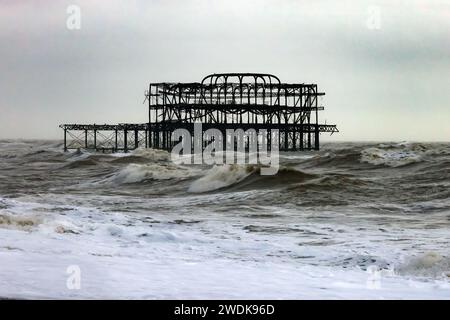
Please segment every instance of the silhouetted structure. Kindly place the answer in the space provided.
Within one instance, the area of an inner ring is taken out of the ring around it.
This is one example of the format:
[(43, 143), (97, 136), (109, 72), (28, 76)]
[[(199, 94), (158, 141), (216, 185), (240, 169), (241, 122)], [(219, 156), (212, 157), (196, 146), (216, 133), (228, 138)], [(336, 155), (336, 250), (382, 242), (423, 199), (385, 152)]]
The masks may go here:
[(208, 75), (199, 83), (151, 83), (146, 96), (149, 102), (148, 123), (138, 124), (96, 125), (65, 124), (60, 126), (64, 131), (65, 149), (83, 148), (107, 151), (126, 151), (142, 146), (170, 150), (177, 142), (171, 141), (171, 133), (176, 129), (186, 129), (194, 134), (194, 123), (201, 122), (203, 131), (214, 128), (224, 132), (228, 129), (259, 130), (264, 129), (270, 132), (275, 129), (279, 130), (279, 146), (281, 151), (319, 149), (319, 136), (321, 132), (333, 133), (338, 131), (335, 125), (318, 124), (318, 111), (324, 108), (318, 104), (318, 97), (325, 94), (318, 91), (316, 84), (292, 84), (282, 83), (275, 75), (250, 73), (226, 73)]

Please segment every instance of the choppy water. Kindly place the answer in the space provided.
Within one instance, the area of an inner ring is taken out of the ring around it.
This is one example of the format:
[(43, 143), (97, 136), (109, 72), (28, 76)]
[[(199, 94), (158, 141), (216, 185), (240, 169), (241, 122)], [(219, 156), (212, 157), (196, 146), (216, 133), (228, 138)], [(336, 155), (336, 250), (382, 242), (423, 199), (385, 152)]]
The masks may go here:
[[(236, 165), (215, 167), (174, 165), (165, 151), (140, 149), (128, 154), (63, 153), (59, 141), (6, 141), (0, 142), (0, 297), (47, 298), (71, 297), (102, 298), (450, 298), (450, 144), (404, 143), (325, 143), (319, 152), (281, 153), (281, 167), (277, 176), (260, 176), (257, 167)], [(67, 286), (67, 268), (74, 265), (81, 269), (81, 289), (70, 290)]]

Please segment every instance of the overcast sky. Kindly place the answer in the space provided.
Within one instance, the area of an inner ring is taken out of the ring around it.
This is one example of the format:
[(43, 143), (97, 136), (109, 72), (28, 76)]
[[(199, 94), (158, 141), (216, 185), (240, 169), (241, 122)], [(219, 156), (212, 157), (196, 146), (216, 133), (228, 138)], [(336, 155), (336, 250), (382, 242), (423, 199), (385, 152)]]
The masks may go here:
[[(0, 0), (0, 138), (62, 138), (60, 123), (91, 123), (146, 122), (148, 109), (142, 102), (149, 82), (172, 81), (200, 81), (206, 74), (224, 72), (258, 72), (275, 74), (284, 82), (314, 82), (326, 93), (321, 120), (337, 124), (341, 132), (326, 139), (339, 140), (395, 140), (450, 141), (450, 1), (436, 0), (374, 1), (313, 1), (309, 3), (297, 0), (204, 0), (42, 1)], [(81, 11), (81, 29), (67, 28), (67, 19), (73, 17), (66, 12), (69, 5), (77, 5)]]

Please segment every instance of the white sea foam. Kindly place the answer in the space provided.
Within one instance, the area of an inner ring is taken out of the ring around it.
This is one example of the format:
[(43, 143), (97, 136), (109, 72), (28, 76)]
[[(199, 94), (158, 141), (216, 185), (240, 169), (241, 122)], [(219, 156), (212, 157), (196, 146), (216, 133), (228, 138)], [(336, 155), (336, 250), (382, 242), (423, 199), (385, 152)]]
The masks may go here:
[(38, 215), (34, 214), (35, 215), (14, 216), (16, 215), (6, 214), (0, 213), (0, 228), (15, 229), (25, 230), (29, 230), (42, 222), (42, 218)]
[[(391, 259), (399, 253), (373, 246), (368, 234), (362, 233), (356, 238), (353, 226), (331, 225), (320, 225), (304, 222), (294, 238), (286, 234), (268, 234), (264, 232), (248, 232), (240, 227), (242, 220), (212, 219), (202, 219), (192, 212), (182, 219), (196, 218), (201, 221), (195, 224), (170, 223), (174, 216), (152, 215), (160, 221), (151, 225), (139, 215), (130, 215), (103, 212), (89, 207), (74, 207), (70, 212), (49, 217), (38, 228), (26, 233), (19, 229), (0, 229), (0, 297), (32, 298), (193, 298), (197, 299), (212, 298), (289, 299), (310, 298), (450, 298), (450, 284), (444, 277), (434, 278), (430, 281), (417, 281), (408, 274), (407, 278), (397, 272), (393, 274), (375, 265), (363, 270), (354, 264), (345, 269), (327, 263), (332, 260), (352, 253), (347, 248), (349, 243), (365, 244), (360, 252), (377, 248), (376, 255), (386, 251), (386, 258)], [(306, 245), (322, 233), (334, 228), (342, 231), (335, 234), (337, 242), (347, 240), (345, 245)], [(81, 290), (70, 290), (65, 286), (68, 276), (66, 270), (69, 265), (78, 265), (81, 271)], [(446, 259), (437, 253), (429, 256), (412, 265), (429, 268), (440, 263)], [(22, 203), (17, 201), (11, 206), (32, 209), (45, 208), (40, 204)], [(280, 221), (280, 227), (296, 227), (287, 221)]]
[[(433, 146), (405, 143), (371, 146), (382, 151), (410, 152), (420, 156), (434, 166), (430, 171), (442, 175), (442, 180), (416, 180), (418, 189), (408, 194), (409, 188), (397, 196), (387, 184), (366, 184), (376, 188), (346, 191), (347, 181), (338, 176), (338, 183), (344, 183), (342, 192), (335, 192), (335, 188), (302, 187), (285, 197), (292, 190), (272, 188), (273, 182), (283, 185), (297, 184), (318, 165), (319, 169), (312, 178), (319, 179), (336, 171), (365, 179), (377, 178), (377, 183), (384, 178), (376, 172), (404, 172), (391, 168), (376, 170), (371, 166), (353, 163), (361, 150), (370, 146), (337, 146), (334, 150), (315, 153), (320, 161), (292, 153), (282, 160), (295, 168), (296, 163), (304, 164), (299, 175), (281, 167), (279, 176), (264, 178), (256, 176), (258, 168), (245, 166), (219, 166), (203, 171), (197, 166), (176, 166), (165, 159), (164, 152), (136, 151), (122, 156), (130, 159), (115, 159), (106, 154), (92, 156), (98, 165), (62, 170), (57, 167), (70, 156), (63, 152), (53, 168), (29, 167), (23, 168), (15, 162), (21, 153), (11, 152), (17, 158), (2, 158), (0, 164), (5, 181), (0, 198), (0, 277), (0, 297), (19, 298), (160, 298), (184, 299), (227, 298), (270, 299), (403, 298), (450, 299), (448, 207), (445, 171), (439, 172), (447, 162), (443, 148), (432, 157)], [(81, 290), (67, 289), (67, 266), (76, 265), (81, 268)], [(201, 193), (207, 191), (234, 185), (245, 182), (246, 189), (236, 192)], [(109, 192), (116, 184), (147, 179), (147, 183), (120, 186), (121, 192)], [(348, 205), (325, 205), (327, 198), (350, 201)], [(48, 153), (27, 156), (33, 162), (44, 161)], [(110, 184), (92, 186), (93, 180), (100, 179)], [(429, 197), (421, 192), (430, 186), (434, 188)], [(195, 178), (190, 191), (199, 193), (186, 193), (186, 186)], [(382, 186), (388, 186), (386, 192), (379, 192)], [(151, 192), (162, 189), (157, 196)], [(187, 173), (190, 180), (183, 181)]]
[(413, 257), (411, 257), (406, 259), (404, 263), (397, 265), (396, 272), (401, 275), (411, 276), (430, 277), (439, 277), (450, 278), (450, 258), (444, 256), (439, 253), (435, 252), (426, 252)]
[(138, 148), (131, 153), (131, 155), (137, 156), (144, 157), (152, 161), (169, 161), (170, 159), (170, 153), (164, 150), (155, 149), (149, 148)]
[(385, 144), (381, 144), (377, 147), (372, 147), (362, 150), (361, 155), (361, 162), (369, 163), (375, 165), (384, 165), (392, 167), (398, 167), (413, 163), (419, 162), (423, 160), (424, 155), (427, 150), (424, 146), (417, 144), (404, 142), (400, 143), (391, 145)]
[(25, 203), (20, 202), (15, 200), (2, 198), (0, 196), (0, 228), (7, 229), (16, 229), (21, 230), (28, 231), (42, 223), (44, 218), (44, 212), (34, 211), (35, 206), (33, 204)]

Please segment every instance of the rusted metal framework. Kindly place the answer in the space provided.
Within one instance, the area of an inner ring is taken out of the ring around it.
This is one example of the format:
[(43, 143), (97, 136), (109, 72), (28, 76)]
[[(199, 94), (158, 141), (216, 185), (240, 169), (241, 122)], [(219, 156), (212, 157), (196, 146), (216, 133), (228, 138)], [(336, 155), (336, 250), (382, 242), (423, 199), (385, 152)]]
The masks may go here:
[[(294, 84), (282, 83), (276, 76), (269, 74), (245, 73), (223, 73), (207, 75), (200, 83), (151, 83), (146, 94), (149, 103), (148, 116), (148, 123), (142, 124), (98, 125), (60, 125), (64, 130), (65, 149), (76, 148), (117, 151), (126, 151), (142, 146), (170, 150), (176, 142), (171, 139), (172, 132), (177, 129), (186, 129), (194, 136), (194, 124), (200, 122), (204, 131), (212, 128), (220, 130), (225, 135), (227, 129), (244, 129), (267, 130), (269, 134), (273, 130), (279, 130), (279, 149), (283, 151), (319, 149), (319, 135), (323, 132), (333, 133), (338, 131), (335, 125), (319, 124), (318, 111), (323, 110), (317, 99), (325, 94), (318, 91), (316, 84)], [(73, 133), (81, 130), (81, 136)]]
[(64, 150), (75, 149), (83, 149), (107, 152), (127, 152), (142, 146), (148, 147), (148, 138), (149, 126), (147, 123), (141, 124), (133, 124), (126, 123), (116, 125), (102, 124), (64, 124), (59, 126), (64, 130)]
[(324, 108), (318, 104), (318, 97), (325, 94), (318, 91), (316, 84), (292, 84), (282, 83), (276, 76), (267, 74), (241, 73), (210, 74), (199, 83), (156, 83), (150, 84), (149, 93), (149, 123), (151, 127), (149, 146), (164, 149), (171, 149), (174, 143), (170, 138), (172, 131), (178, 128), (184, 128), (193, 133), (193, 123), (198, 122), (202, 123), (203, 130), (214, 128), (223, 131), (224, 135), (226, 130), (240, 128), (246, 130), (251, 128), (256, 130), (265, 129), (269, 131), (278, 129), (280, 138), (279, 145), (281, 150), (304, 150), (319, 149), (319, 132), (328, 132), (332, 133), (338, 131), (335, 125), (322, 125), (318, 123), (318, 111)]

